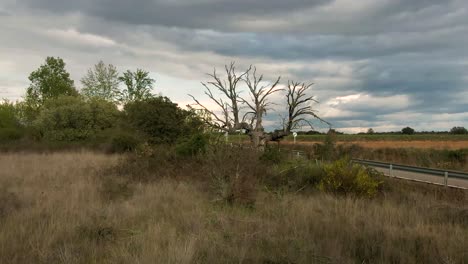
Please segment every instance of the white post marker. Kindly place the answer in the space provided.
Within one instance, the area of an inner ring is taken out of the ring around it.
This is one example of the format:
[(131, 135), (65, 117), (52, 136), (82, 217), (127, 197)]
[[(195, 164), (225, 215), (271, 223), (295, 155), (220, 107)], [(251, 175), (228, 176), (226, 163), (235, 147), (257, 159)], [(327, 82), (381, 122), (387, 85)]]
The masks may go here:
[(390, 176), (393, 177), (393, 166), (391, 163), (389, 168), (390, 172)]
[(229, 142), (228, 138), (229, 134), (228, 132), (225, 132), (225, 136), (226, 142), (227, 144)]
[(296, 138), (298, 134), (296, 133), (298, 132), (294, 132), (293, 134), (294, 140), (294, 144), (296, 144)]
[(444, 186), (447, 187), (448, 185), (448, 174), (447, 170), (444, 174)]

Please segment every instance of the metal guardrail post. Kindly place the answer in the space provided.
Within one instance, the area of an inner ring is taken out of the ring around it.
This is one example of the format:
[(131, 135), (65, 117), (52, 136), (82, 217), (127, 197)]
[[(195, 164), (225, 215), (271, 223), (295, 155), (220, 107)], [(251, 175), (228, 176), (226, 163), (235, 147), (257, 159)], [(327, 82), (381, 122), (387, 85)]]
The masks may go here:
[(394, 165), (390, 164), (389, 168), (390, 174), (390, 176), (393, 177), (393, 166)]
[(448, 172), (446, 171), (444, 175), (444, 186), (447, 187), (448, 185)]

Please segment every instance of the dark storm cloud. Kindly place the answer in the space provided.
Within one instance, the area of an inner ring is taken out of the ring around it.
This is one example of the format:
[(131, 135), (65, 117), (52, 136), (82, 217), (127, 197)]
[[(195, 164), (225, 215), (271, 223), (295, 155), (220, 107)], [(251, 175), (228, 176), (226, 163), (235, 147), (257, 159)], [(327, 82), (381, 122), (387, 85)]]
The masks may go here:
[(73, 1), (49, 0), (23, 0), (18, 2), (26, 6), (46, 10), (57, 12), (80, 12), (86, 14), (120, 22), (134, 24), (142, 24), (184, 27), (191, 28), (217, 28), (222, 27), (231, 21), (238, 19), (239, 16), (260, 16), (264, 14), (275, 15), (285, 12), (289, 12), (306, 8), (310, 8), (328, 3), (332, 0), (297, 0), (283, 1), (259, 0), (255, 1), (249, 0), (224, 1), (216, 0), (171, 1), (165, 0), (136, 0), (132, 1), (122, 0), (101, 0), (95, 1), (91, 0)]

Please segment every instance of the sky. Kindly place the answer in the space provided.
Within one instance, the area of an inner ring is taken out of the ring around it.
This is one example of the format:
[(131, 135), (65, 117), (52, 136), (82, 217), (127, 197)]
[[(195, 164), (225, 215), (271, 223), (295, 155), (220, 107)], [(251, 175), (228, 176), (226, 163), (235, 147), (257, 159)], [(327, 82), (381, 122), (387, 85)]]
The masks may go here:
[[(147, 70), (156, 81), (155, 90), (183, 106), (191, 103), (190, 93), (211, 107), (200, 82), (211, 80), (206, 74), (235, 60), (238, 71), (254, 64), (267, 81), (273, 81), (280, 75), (283, 86), (290, 80), (314, 84), (310, 93), (321, 103), (313, 105), (319, 116), (331, 123), (337, 130), (349, 133), (364, 132), (369, 128), (379, 131), (396, 131), (408, 125), (418, 130), (448, 130), (454, 126), (468, 126), (468, 2), (464, 0), (263, 0), (90, 0), (73, 1), (65, 0), (0, 0), (0, 98), (20, 100), (29, 84), (28, 75), (44, 63), (46, 56), (57, 56), (64, 59), (77, 88), (81, 88), (80, 80), (88, 69), (100, 60), (114, 65), (121, 71), (139, 68)], [(265, 125), (268, 129), (280, 128), (279, 116), (285, 111), (284, 95), (278, 94), (271, 98), (276, 104), (267, 114)], [(328, 126), (314, 121), (314, 128), (322, 130)]]

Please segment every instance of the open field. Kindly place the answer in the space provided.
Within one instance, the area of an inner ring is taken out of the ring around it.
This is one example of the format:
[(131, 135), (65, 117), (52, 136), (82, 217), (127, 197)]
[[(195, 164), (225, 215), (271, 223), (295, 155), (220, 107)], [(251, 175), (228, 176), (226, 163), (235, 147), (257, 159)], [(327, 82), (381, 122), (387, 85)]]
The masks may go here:
[[(362, 140), (358, 141), (338, 141), (336, 145), (351, 145), (355, 144), (365, 148), (375, 149), (390, 148), (408, 148), (431, 149), (449, 149), (453, 150), (460, 149), (464, 149), (468, 148), (468, 141), (450, 141), (430, 140), (420, 141), (422, 140), (404, 141), (397, 140), (381, 141), (367, 141)], [(297, 141), (296, 143), (297, 145), (310, 146), (317, 143), (323, 143), (323, 141)], [(288, 139), (280, 143), (282, 144), (286, 144), (290, 145), (295, 143)]]
[[(254, 207), (231, 206), (215, 203), (213, 195), (206, 191), (206, 183), (191, 177), (190, 170), (176, 172), (185, 174), (174, 178), (161, 177), (154, 181), (125, 183), (119, 175), (109, 174), (109, 168), (121, 163), (121, 156), (84, 152), (66, 152), (47, 154), (0, 154), (0, 263), (468, 263), (468, 193), (461, 191), (446, 190), (442, 188), (388, 179), (382, 194), (373, 199), (334, 196), (321, 192), (274, 193), (259, 188)], [(117, 199), (108, 195), (117, 192), (121, 194)]]
[[(440, 135), (432, 134), (418, 134), (416, 135), (336, 135), (335, 139), (338, 145), (350, 145), (355, 144), (365, 148), (377, 149), (380, 148), (410, 148), (433, 149), (464, 149), (468, 148), (468, 135), (456, 135), (444, 134)], [(323, 143), (326, 137), (325, 135), (299, 135), (296, 139), (298, 145), (309, 146), (318, 143)], [(229, 139), (231, 143), (249, 142), (248, 136), (230, 135)], [(289, 136), (281, 141), (281, 144), (290, 145), (294, 143), (293, 137)]]

